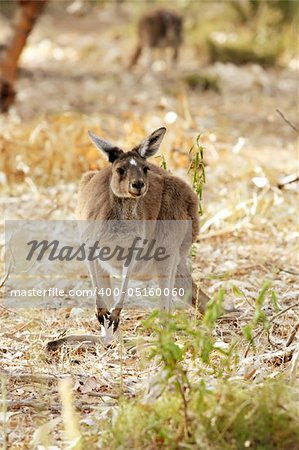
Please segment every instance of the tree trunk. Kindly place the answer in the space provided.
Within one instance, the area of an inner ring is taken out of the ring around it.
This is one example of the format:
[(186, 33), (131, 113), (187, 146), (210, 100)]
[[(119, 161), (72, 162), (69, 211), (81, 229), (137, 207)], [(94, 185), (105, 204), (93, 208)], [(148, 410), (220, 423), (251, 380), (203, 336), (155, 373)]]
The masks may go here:
[(16, 92), (14, 86), (18, 73), (18, 61), (29, 35), (33, 28), (36, 21), (48, 0), (18, 0), (19, 7), (16, 13), (16, 16), (13, 35), (10, 42), (7, 47), (4, 55), (0, 63), (0, 110), (3, 112), (7, 112), (14, 100)]

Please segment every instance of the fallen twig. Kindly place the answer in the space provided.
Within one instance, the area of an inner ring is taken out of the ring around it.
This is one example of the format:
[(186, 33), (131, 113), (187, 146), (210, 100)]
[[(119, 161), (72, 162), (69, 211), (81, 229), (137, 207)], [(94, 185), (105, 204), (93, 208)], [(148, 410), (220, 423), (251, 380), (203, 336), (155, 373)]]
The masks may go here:
[(273, 316), (269, 321), (271, 323), (277, 318), (279, 317), (289, 310), (294, 308), (299, 307), (299, 302), (296, 303), (291, 305), (290, 305), (284, 309)]
[(293, 345), (289, 347), (284, 349), (266, 353), (259, 355), (253, 356), (249, 358), (246, 359), (246, 364), (250, 362), (268, 362), (273, 359), (282, 359), (284, 363), (285, 362), (291, 358), (295, 350), (299, 348), (297, 344), (293, 344)]
[(295, 173), (294, 174), (288, 175), (282, 178), (278, 183), (278, 188), (281, 189), (285, 186), (292, 183), (299, 181), (299, 175)]
[(98, 343), (104, 346), (104, 343), (102, 337), (97, 335), (70, 335), (56, 340), (50, 341), (48, 342), (46, 347), (48, 351), (52, 351), (56, 350), (61, 346), (64, 344), (69, 343), (73, 343), (77, 342), (84, 343), (92, 343), (96, 344)]
[(298, 321), (293, 328), (288, 339), (286, 343), (286, 347), (288, 347), (293, 341), (296, 335), (299, 328), (299, 321)]
[[(26, 407), (35, 409), (40, 411), (44, 411), (49, 410), (53, 412), (61, 412), (61, 404), (45, 403), (39, 402), (35, 400), (5, 400), (7, 401), (0, 400), (0, 406), (5, 405), (10, 410), (15, 410)], [(93, 410), (98, 408), (98, 404), (95, 405), (87, 403), (75, 402), (75, 408), (81, 411), (88, 410)]]
[(16, 312), (8, 308), (7, 308), (0, 304), (0, 308), (5, 311), (9, 313), (16, 314), (14, 315), (18, 315), (20, 314)]
[(10, 274), (11, 266), (12, 265), (11, 262), (10, 260), (7, 271), (0, 283), (0, 289), (4, 286)]
[(0, 405), (6, 405), (7, 408), (11, 410), (12, 409), (14, 410), (26, 407), (33, 408), (39, 410), (43, 410), (48, 409), (60, 411), (61, 407), (60, 405), (54, 406), (56, 405), (51, 405), (44, 403), (39, 402), (35, 400), (5, 400), (7, 401), (0, 400)]
[(287, 124), (295, 131), (299, 134), (299, 130), (293, 123), (289, 121), (279, 109), (276, 109), (276, 111)]
[(212, 239), (224, 236), (225, 235), (230, 235), (240, 231), (240, 228), (237, 229), (234, 227), (229, 229), (203, 234), (199, 235), (198, 240), (200, 241), (208, 239)]
[(24, 324), (20, 326), (13, 331), (8, 333), (5, 333), (1, 336), (5, 337), (11, 338), (9, 337), (11, 337), (18, 332), (22, 331), (23, 330), (33, 322), (34, 322), (35, 319), (32, 319), (30, 320)]
[(290, 375), (291, 379), (295, 381), (296, 378), (297, 380), (297, 376), (299, 364), (299, 347), (297, 347), (298, 349), (295, 354), (292, 358), (292, 362), (291, 366)]
[[(41, 374), (19, 373), (12, 373), (7, 371), (3, 369), (0, 369), (0, 376), (4, 376), (5, 378), (25, 382), (27, 381), (31, 383), (45, 383), (53, 385), (53, 381), (54, 382), (58, 383), (58, 381), (69, 376), (65, 374), (56, 375), (50, 374)], [(93, 397), (101, 398), (103, 401), (103, 397), (108, 397), (115, 400), (119, 399), (119, 395), (106, 392), (86, 392), (82, 393), (78, 390), (78, 394), (83, 395), (87, 395)], [(31, 400), (28, 404), (26, 402), (20, 406), (33, 406)], [(37, 408), (41, 408), (40, 407), (37, 402)], [(58, 392), (54, 387), (54, 392)]]
[[(299, 302), (296, 303), (291, 305), (290, 305), (283, 310), (276, 314), (269, 320), (269, 324), (273, 322), (276, 319), (285, 313), (289, 310), (294, 308), (299, 307)], [(258, 337), (265, 331), (267, 331), (263, 328), (257, 332), (253, 337), (253, 341)], [(251, 343), (249, 344), (248, 344), (244, 357), (246, 358), (249, 351), (251, 347)]]
[(57, 381), (60, 377), (56, 376), (52, 374), (38, 374), (24, 373), (8, 372), (7, 370), (1, 369), (0, 370), (0, 375), (6, 377), (6, 378), (11, 379), (22, 381), (28, 381), (32, 383), (52, 383), (53, 381)]
[(289, 270), (291, 269), (286, 269), (279, 267), (279, 270), (286, 273), (293, 275), (299, 276), (299, 272), (297, 271)]
[(81, 393), (81, 395), (87, 395), (93, 397), (95, 397), (103, 399), (103, 397), (108, 397), (116, 400), (120, 398), (121, 397), (117, 394), (114, 394), (102, 392), (88, 392), (86, 393)]

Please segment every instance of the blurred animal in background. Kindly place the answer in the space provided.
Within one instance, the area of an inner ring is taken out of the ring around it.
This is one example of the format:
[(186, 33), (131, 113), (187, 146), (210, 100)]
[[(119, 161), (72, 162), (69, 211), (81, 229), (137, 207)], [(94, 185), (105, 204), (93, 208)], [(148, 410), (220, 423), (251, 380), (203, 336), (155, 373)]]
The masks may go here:
[(151, 50), (157, 48), (171, 48), (173, 52), (172, 57), (173, 64), (177, 61), (179, 53), (179, 48), (182, 42), (183, 34), (183, 17), (179, 14), (173, 11), (166, 9), (158, 9), (151, 12), (143, 14), (140, 18), (138, 24), (138, 43), (135, 51), (132, 57), (129, 68), (132, 68), (138, 61), (144, 48), (150, 48)]

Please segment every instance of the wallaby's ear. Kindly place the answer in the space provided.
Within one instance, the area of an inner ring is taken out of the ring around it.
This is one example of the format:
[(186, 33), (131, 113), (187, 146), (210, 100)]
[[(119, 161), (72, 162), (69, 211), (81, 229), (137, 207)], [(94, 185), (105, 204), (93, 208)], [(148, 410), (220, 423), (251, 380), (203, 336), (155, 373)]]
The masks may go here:
[(102, 151), (103, 151), (108, 158), (109, 162), (113, 163), (114, 161), (120, 157), (123, 152), (123, 151), (114, 145), (97, 136), (97, 135), (90, 131), (88, 131), (88, 134), (95, 146)]
[(161, 127), (148, 136), (141, 144), (138, 150), (138, 152), (142, 158), (147, 158), (154, 155), (158, 150), (162, 141), (166, 131), (166, 127)]

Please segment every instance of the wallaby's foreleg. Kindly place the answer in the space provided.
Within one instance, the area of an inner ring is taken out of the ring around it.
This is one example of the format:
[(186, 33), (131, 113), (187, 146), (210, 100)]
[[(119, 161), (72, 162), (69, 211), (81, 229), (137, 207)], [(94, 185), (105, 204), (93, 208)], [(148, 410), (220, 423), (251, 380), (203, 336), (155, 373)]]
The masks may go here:
[(113, 307), (109, 315), (109, 323), (108, 327), (112, 326), (112, 324), (114, 333), (117, 329), (119, 324), (120, 318), (120, 314), (123, 308), (125, 298), (127, 291), (129, 281), (131, 272), (132, 272), (133, 265), (132, 263), (127, 267), (123, 267), (122, 280), (120, 290), (120, 295), (119, 299), (115, 305)]
[(88, 266), (92, 282), (93, 288), (96, 289), (96, 316), (100, 324), (104, 326), (104, 320), (109, 318), (109, 308), (105, 300), (106, 296), (99, 293), (102, 288), (104, 293), (108, 292), (107, 289), (110, 288), (110, 293), (111, 291), (110, 277), (108, 273), (106, 273), (96, 261), (89, 261)]

